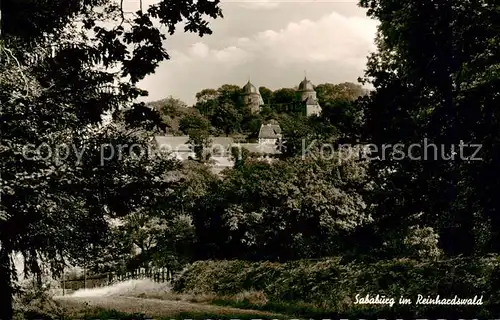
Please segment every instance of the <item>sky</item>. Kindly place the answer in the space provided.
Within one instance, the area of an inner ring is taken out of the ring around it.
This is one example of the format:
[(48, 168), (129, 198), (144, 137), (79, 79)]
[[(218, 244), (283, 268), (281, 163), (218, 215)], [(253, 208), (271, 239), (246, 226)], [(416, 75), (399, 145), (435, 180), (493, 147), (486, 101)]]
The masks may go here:
[[(165, 48), (170, 56), (170, 60), (162, 62), (154, 74), (149, 76), (140, 83), (140, 87), (149, 91), (148, 101), (158, 100), (170, 96), (180, 99), (190, 105), (196, 102), (195, 94), (205, 88), (217, 88), (224, 84), (235, 84), (243, 86), (249, 79), (257, 87), (264, 86), (274, 90), (285, 87), (293, 87), (299, 84), (306, 74), (313, 84), (326, 83), (356, 82), (357, 78), (363, 75), (368, 54), (375, 51), (374, 39), (378, 22), (366, 16), (366, 10), (357, 6), (357, 0), (338, 1), (334, 0), (313, 1), (309, 0), (222, 0), (221, 6), (224, 18), (210, 21), (213, 34), (202, 37), (191, 33), (184, 33), (181, 25), (173, 36), (169, 36), (164, 43)], [(139, 0), (125, 0), (126, 10), (135, 11), (139, 6)], [(143, 7), (155, 2), (155, 0), (143, 0)]]

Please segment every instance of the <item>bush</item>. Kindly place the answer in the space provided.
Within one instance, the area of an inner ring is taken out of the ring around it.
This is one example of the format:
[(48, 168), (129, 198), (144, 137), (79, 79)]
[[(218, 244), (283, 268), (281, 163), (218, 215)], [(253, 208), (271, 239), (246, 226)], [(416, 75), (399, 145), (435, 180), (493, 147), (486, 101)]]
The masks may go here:
[[(256, 263), (236, 260), (232, 261), (199, 261), (186, 267), (174, 282), (173, 290), (180, 293), (213, 294), (220, 296), (234, 295), (244, 292), (262, 292), (270, 303), (307, 304), (335, 313), (365, 316), (373, 313), (390, 315), (394, 312), (398, 315), (419, 316), (423, 313), (450, 317), (451, 314), (477, 316), (489, 316), (500, 313), (500, 257), (493, 256), (479, 259), (463, 258), (448, 260), (423, 262), (415, 260), (401, 259), (371, 263), (342, 263), (340, 259), (328, 259), (321, 261), (297, 261), (283, 264), (266, 262)], [(471, 306), (403, 305), (397, 304), (401, 296), (412, 299), (415, 303), (418, 294), (434, 297), (439, 294), (441, 298), (452, 298), (456, 295), (462, 298), (466, 298), (483, 295), (483, 306)], [(397, 301), (392, 308), (386, 305), (364, 305), (354, 304), (357, 293), (363, 297), (367, 294), (392, 297)]]
[(48, 282), (39, 284), (31, 281), (26, 281), (21, 284), (19, 292), (15, 297), (15, 302), (14, 304), (16, 320), (29, 320), (33, 319), (40, 320), (45, 320), (60, 319), (63, 312), (62, 308), (53, 300), (50, 293), (52, 285)]

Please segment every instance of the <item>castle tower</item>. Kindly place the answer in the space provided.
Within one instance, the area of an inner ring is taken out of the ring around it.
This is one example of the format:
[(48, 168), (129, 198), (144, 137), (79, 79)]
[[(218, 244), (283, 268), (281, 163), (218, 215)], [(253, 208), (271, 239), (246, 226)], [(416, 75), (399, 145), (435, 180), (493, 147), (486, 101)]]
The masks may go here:
[(298, 91), (301, 96), (301, 101), (305, 102), (306, 108), (306, 116), (310, 116), (314, 114), (319, 115), (321, 112), (321, 106), (319, 105), (314, 87), (310, 81), (304, 76), (304, 79), (299, 85)]
[(243, 101), (246, 106), (250, 106), (252, 113), (256, 113), (260, 112), (261, 106), (265, 104), (264, 103), (262, 98), (257, 88), (252, 84), (251, 84), (249, 80), (246, 85), (242, 87), (243, 95)]

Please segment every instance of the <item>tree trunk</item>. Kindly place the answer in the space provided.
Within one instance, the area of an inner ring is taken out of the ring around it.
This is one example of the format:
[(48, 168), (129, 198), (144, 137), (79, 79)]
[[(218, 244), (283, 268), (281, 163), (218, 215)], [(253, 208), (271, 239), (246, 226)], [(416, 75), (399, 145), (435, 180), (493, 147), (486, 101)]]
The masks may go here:
[(13, 296), (11, 274), (11, 265), (9, 252), (5, 248), (1, 248), (0, 251), (0, 320), (9, 320), (13, 319)]
[(84, 289), (87, 289), (87, 274), (86, 265), (86, 261), (85, 259), (83, 271), (84, 271)]
[(62, 295), (65, 296), (65, 271), (63, 267), (62, 276)]

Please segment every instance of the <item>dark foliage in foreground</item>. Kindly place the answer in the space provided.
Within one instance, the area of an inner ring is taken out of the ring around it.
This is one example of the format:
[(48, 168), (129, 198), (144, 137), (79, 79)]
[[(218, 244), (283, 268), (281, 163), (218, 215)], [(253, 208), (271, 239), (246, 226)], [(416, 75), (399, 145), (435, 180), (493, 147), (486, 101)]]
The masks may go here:
[[(398, 318), (425, 316), (490, 317), (500, 312), (500, 258), (495, 256), (479, 259), (460, 258), (449, 260), (422, 262), (406, 259), (392, 260), (369, 263), (344, 262), (340, 259), (328, 259), (321, 261), (297, 261), (283, 264), (266, 262), (256, 263), (235, 260), (231, 261), (211, 261), (197, 262), (187, 267), (174, 283), (174, 290), (183, 293), (215, 294), (221, 297), (234, 295), (246, 291), (259, 291), (264, 293), (268, 300), (265, 307), (252, 305), (251, 307), (277, 312), (299, 313), (310, 316), (347, 315), (351, 317), (364, 316), (398, 316)], [(454, 305), (444, 306), (415, 304), (419, 295), (432, 297), (452, 298), (456, 295), (460, 298), (472, 298), (476, 295), (483, 296), (483, 305)], [(360, 299), (368, 294), (372, 297), (376, 295), (395, 298), (396, 302), (392, 308), (386, 305), (359, 305), (354, 304), (357, 293)], [(413, 305), (398, 305), (399, 297), (412, 298)]]

